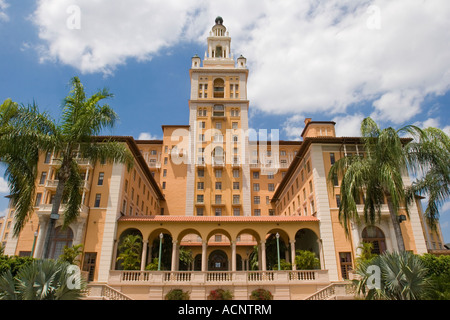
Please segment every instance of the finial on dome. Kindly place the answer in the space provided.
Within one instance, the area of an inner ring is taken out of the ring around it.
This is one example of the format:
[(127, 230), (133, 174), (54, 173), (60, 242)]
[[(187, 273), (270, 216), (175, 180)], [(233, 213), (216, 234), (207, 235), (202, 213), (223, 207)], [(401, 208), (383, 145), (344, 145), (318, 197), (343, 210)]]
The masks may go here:
[(219, 24), (219, 25), (223, 25), (223, 18), (220, 16), (218, 16), (215, 20), (216, 25)]

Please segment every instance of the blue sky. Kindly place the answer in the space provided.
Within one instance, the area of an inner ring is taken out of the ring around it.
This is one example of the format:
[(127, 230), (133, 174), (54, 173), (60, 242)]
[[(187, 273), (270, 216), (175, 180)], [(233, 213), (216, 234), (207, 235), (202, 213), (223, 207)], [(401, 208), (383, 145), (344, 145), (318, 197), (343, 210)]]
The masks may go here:
[[(201, 0), (170, 1), (147, 0), (39, 0), (0, 0), (0, 101), (10, 98), (20, 103), (28, 104), (34, 101), (55, 118), (59, 118), (61, 101), (69, 92), (69, 80), (78, 75), (90, 94), (105, 86), (116, 96), (108, 102), (119, 115), (120, 121), (111, 134), (150, 138), (161, 138), (161, 125), (188, 123), (189, 71), (192, 55), (203, 57), (206, 47), (206, 38), (217, 15), (222, 16), (232, 38), (232, 50), (236, 58), (242, 54), (247, 58), (250, 71), (248, 94), (251, 108), (250, 127), (256, 129), (279, 129), (281, 140), (299, 140), (305, 116), (318, 120), (333, 120), (337, 122), (337, 134), (343, 136), (356, 136), (361, 119), (371, 115), (380, 125), (397, 127), (412, 123), (422, 127), (433, 126), (450, 132), (450, 2), (445, 0), (381, 0), (367, 1), (331, 0), (321, 3), (312, 0), (296, 1), (253, 0), (220, 2)], [(441, 213), (442, 229), (446, 242), (450, 242), (450, 203), (446, 202)], [(5, 184), (0, 182), (0, 196), (6, 195)], [(0, 212), (4, 211), (8, 203), (1, 199)]]

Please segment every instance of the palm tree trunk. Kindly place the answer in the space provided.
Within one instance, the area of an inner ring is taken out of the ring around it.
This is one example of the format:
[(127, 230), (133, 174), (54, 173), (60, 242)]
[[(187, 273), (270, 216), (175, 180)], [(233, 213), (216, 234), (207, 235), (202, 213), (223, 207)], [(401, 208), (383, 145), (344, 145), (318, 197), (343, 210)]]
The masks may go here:
[(391, 219), (393, 226), (397, 242), (399, 252), (404, 252), (405, 250), (405, 246), (400, 225), (398, 218), (398, 216), (395, 212), (393, 206), (390, 196), (387, 196), (387, 202), (390, 214)]
[(43, 258), (45, 259), (49, 258), (50, 243), (52, 239), (56, 221), (59, 219), (59, 211), (62, 200), (63, 193), (64, 189), (64, 182), (59, 179), (57, 186), (55, 195), (53, 199), (52, 208), (48, 225), (47, 230), (46, 237), (44, 245), (43, 254)]

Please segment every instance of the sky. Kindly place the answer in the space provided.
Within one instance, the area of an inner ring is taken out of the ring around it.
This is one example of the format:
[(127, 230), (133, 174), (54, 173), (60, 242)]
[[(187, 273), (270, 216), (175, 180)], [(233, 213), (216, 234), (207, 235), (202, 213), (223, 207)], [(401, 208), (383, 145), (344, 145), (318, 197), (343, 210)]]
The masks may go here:
[[(336, 121), (337, 136), (358, 136), (361, 120), (370, 115), (381, 127), (399, 128), (407, 124), (437, 127), (450, 134), (450, 0), (327, 0), (232, 0), (226, 1), (188, 0), (0, 0), (0, 103), (9, 98), (24, 105), (34, 103), (57, 120), (60, 116), (62, 99), (70, 92), (70, 78), (79, 76), (89, 95), (105, 87), (115, 96), (107, 102), (119, 115), (120, 120), (115, 128), (105, 134), (132, 136), (137, 139), (162, 139), (161, 125), (188, 125), (189, 73), (192, 57), (196, 54), (203, 58), (206, 47), (206, 39), (217, 16), (222, 16), (232, 39), (233, 57), (246, 56), (249, 70), (248, 95), (250, 102), (249, 126), (254, 129), (278, 129), (280, 140), (299, 140), (306, 117), (319, 121)], [(445, 241), (450, 243), (450, 200), (441, 208), (441, 225)], [(0, 177), (0, 212), (5, 212), (8, 202), (2, 197), (8, 194), (7, 183)]]

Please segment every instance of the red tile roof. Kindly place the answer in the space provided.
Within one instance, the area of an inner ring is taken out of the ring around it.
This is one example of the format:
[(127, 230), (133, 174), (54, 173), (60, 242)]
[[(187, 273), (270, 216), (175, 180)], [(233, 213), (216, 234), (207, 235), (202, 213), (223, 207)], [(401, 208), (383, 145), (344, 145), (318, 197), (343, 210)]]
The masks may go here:
[(118, 221), (141, 222), (209, 222), (314, 222), (319, 221), (316, 217), (310, 216), (122, 216)]

